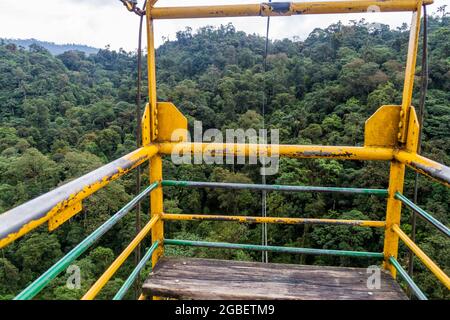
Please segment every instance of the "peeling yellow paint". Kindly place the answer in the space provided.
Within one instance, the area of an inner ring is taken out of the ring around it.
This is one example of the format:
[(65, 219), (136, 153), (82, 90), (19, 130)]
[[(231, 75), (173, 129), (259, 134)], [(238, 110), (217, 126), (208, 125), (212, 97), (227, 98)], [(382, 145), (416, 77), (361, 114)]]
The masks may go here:
[(175, 214), (165, 213), (161, 216), (163, 220), (185, 220), (189, 221), (202, 220), (227, 221), (246, 223), (260, 223), (283, 224), (314, 224), (345, 225), (365, 227), (377, 227), (384, 228), (386, 224), (384, 221), (358, 220), (328, 219), (300, 218), (274, 217), (243, 216), (208, 215), (200, 214)]

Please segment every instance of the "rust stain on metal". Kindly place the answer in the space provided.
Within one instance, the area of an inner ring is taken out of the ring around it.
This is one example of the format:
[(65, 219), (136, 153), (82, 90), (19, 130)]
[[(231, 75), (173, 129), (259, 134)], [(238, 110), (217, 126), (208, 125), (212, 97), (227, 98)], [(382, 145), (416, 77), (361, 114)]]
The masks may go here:
[(214, 10), (216, 11), (212, 11), (208, 12), (208, 15), (225, 15), (225, 12), (221, 10)]
[(385, 227), (385, 221), (344, 220), (324, 219), (295, 218), (278, 217), (278, 218), (272, 217), (268, 218), (249, 216), (232, 216), (210, 215), (191, 215), (169, 214), (163, 214), (163, 219), (170, 220), (181, 220), (200, 221), (204, 220), (213, 221), (231, 221), (250, 224), (259, 223), (284, 224), (293, 225), (307, 224), (324, 225), (340, 225), (366, 227)]
[(291, 3), (289, 2), (274, 2), (272, 3), (262, 3), (261, 6), (261, 12), (267, 12), (272, 15), (286, 15), (290, 13), (291, 13)]
[(350, 158), (355, 155), (354, 154), (348, 151), (340, 152), (336, 152), (324, 151), (318, 150), (320, 151), (307, 151), (297, 152), (293, 155), (295, 155), (299, 157), (313, 157), (332, 158), (341, 157), (346, 158)]

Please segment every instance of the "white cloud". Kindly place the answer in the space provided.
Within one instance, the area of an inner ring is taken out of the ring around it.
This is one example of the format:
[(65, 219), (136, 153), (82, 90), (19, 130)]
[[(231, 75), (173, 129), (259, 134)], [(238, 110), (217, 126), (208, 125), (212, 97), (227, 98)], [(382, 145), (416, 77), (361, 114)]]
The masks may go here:
[[(138, 17), (131, 13), (127, 12), (119, 0), (32, 0), (12, 1), (0, 0), (0, 37), (9, 38), (32, 38), (59, 43), (72, 43), (85, 44), (101, 48), (109, 44), (114, 49), (123, 48), (127, 50), (135, 50), (137, 39)], [(278, 39), (297, 36), (303, 39), (316, 27), (325, 27), (340, 20), (344, 23), (363, 18), (370, 22), (381, 22), (396, 27), (405, 22), (410, 23), (411, 13), (369, 13), (363, 14), (307, 16), (276, 17), (271, 19), (270, 37)], [(186, 26), (190, 26), (193, 30), (206, 25), (218, 25), (232, 22), (238, 30), (242, 30), (249, 33), (265, 34), (265, 19), (260, 17), (246, 17), (242, 18), (185, 19), (175, 20), (160, 20), (155, 22), (156, 45), (162, 44), (162, 36), (173, 40), (177, 31), (184, 30)], [(257, 3), (257, 0), (159, 0), (157, 6), (177, 6), (247, 3)], [(435, 0), (434, 4), (429, 8), (429, 13), (433, 12), (448, 0)]]

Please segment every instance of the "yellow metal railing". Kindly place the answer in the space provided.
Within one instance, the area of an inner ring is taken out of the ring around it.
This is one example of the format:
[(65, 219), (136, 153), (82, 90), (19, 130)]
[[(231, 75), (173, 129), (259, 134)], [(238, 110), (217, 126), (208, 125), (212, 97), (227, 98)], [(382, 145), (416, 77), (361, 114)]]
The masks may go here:
[(450, 290), (450, 278), (421, 250), (400, 228), (399, 225), (394, 225), (391, 230), (396, 233), (402, 240), (424, 264), (440, 281), (442, 283)]
[[(93, 299), (111, 278), (142, 240), (151, 233), (153, 248), (151, 255), (153, 267), (164, 252), (164, 221), (179, 220), (211, 220), (266, 223), (299, 224), (303, 223), (342, 224), (385, 228), (384, 253), (348, 252), (341, 253), (346, 255), (380, 257), (384, 259), (384, 267), (389, 270), (394, 278), (398, 269), (403, 277), (408, 277), (401, 270), (397, 261), (399, 238), (405, 243), (446, 287), (450, 287), (449, 277), (399, 228), (402, 205), (396, 194), (402, 194), (406, 166), (450, 187), (450, 168), (417, 154), (419, 124), (414, 108), (411, 104), (420, 26), (421, 6), (431, 4), (430, 0), (339, 1), (265, 3), (261, 4), (194, 7), (154, 7), (156, 0), (150, 1), (145, 9), (147, 26), (148, 64), (149, 84), (148, 88), (149, 100), (142, 117), (142, 142), (144, 147), (65, 185), (0, 215), (0, 249), (44, 223), (49, 222), (50, 228), (55, 228), (81, 210), (82, 200), (149, 159), (149, 189), (139, 197), (138, 201), (150, 193), (150, 221), (116, 259), (82, 298), (88, 300)], [(402, 102), (400, 106), (383, 106), (365, 122), (365, 142), (363, 147), (345, 146), (270, 145), (197, 143), (188, 143), (185, 135), (174, 140), (171, 134), (178, 129), (187, 129), (187, 120), (172, 103), (157, 102), (154, 36), (154, 20), (161, 19), (242, 16), (282, 16), (298, 14), (311, 14), (365, 12), (372, 6), (377, 6), (380, 12), (399, 11), (413, 11), (405, 74)], [(162, 157), (181, 150), (193, 155), (213, 151), (224, 155), (247, 156), (260, 152), (269, 155), (296, 158), (321, 158), (347, 160), (367, 160), (390, 161), (389, 188), (383, 191), (387, 196), (386, 221), (369, 221), (330, 219), (271, 218), (236, 216), (172, 214), (163, 212), (163, 194)], [(61, 272), (66, 264), (76, 258), (125, 214), (137, 201), (129, 204), (120, 212), (95, 231), (95, 235), (89, 241), (83, 242), (62, 259), (50, 270), (21, 293), (17, 298), (28, 299), (36, 295), (47, 283)], [(339, 254), (330, 250), (292, 248), (291, 252), (308, 252), (314, 254)], [(269, 250), (268, 246), (252, 246), (258, 250)], [(272, 247), (278, 250), (288, 252), (288, 250)], [(206, 245), (200, 243), (188, 245)], [(140, 300), (146, 298), (141, 295)]]
[(160, 221), (160, 217), (156, 215), (151, 219), (131, 242), (102, 275), (89, 290), (83, 297), (82, 300), (90, 300), (94, 299), (99, 292), (106, 284), (125, 261), (152, 229), (157, 222)]

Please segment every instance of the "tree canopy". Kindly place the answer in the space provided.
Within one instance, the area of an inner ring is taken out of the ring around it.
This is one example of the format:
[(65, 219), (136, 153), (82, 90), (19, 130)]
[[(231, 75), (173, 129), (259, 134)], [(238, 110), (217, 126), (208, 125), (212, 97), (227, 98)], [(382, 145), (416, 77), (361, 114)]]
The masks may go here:
[[(270, 41), (266, 72), (263, 71), (264, 38), (238, 31), (230, 24), (217, 28), (206, 26), (194, 32), (189, 28), (177, 33), (176, 40), (166, 42), (157, 49), (158, 100), (173, 102), (188, 118), (191, 127), (194, 120), (202, 121), (204, 129), (257, 128), (262, 126), (261, 104), (264, 92), (267, 98), (265, 127), (280, 129), (280, 144), (362, 145), (364, 122), (381, 104), (400, 104), (408, 35), (404, 28), (392, 29), (385, 25), (375, 29), (363, 20), (349, 24), (335, 23), (324, 29), (316, 29), (303, 41), (285, 39)], [(84, 52), (68, 51), (55, 57), (37, 44), (27, 49), (11, 44), (0, 43), (0, 213), (5, 211), (135, 149), (135, 99), (136, 57), (134, 53), (106, 48), (88, 56)], [(83, 205), (83, 211), (50, 235), (43, 227), (0, 251), (0, 298), (9, 299), (13, 297), (133, 197), (135, 179), (129, 174), (90, 197)], [(423, 151), (427, 157), (450, 164), (450, 18), (446, 14), (429, 18), (429, 44), (430, 78), (425, 117)], [(303, 185), (386, 188), (388, 181), (387, 163), (326, 160), (305, 160), (281, 159), (279, 173), (268, 178), (268, 183)], [(386, 200), (373, 196), (274, 192), (267, 195), (268, 214), (272, 216), (384, 220)], [(382, 251), (383, 235), (381, 230), (340, 226), (269, 225), (269, 244), (348, 250)], [(130, 213), (75, 263), (81, 268), (82, 288), (73, 290), (66, 288), (67, 274), (61, 274), (37, 298), (75, 299), (80, 297), (134, 236), (134, 217)], [(256, 215), (260, 214), (261, 196), (259, 192), (167, 188), (164, 193), (166, 210), (172, 212)], [(206, 221), (166, 223), (166, 235), (172, 238), (250, 243), (259, 243), (261, 233), (260, 226)], [(251, 165), (176, 165), (164, 158), (164, 177), (168, 179), (254, 183), (260, 183), (259, 168)], [(448, 226), (449, 220), (450, 190), (426, 179), (419, 179), (419, 204)], [(423, 222), (419, 222), (416, 241), (449, 275), (450, 271), (450, 242)], [(272, 262), (367, 266), (374, 261), (270, 253), (269, 257)], [(250, 260), (259, 260), (260, 253), (196, 248), (167, 248), (167, 254)], [(416, 259), (416, 281), (431, 298), (449, 298), (449, 294)], [(111, 298), (134, 267), (130, 258), (103, 291), (100, 298)], [(414, 173), (407, 172), (405, 194), (412, 195)], [(410, 230), (409, 211), (403, 210), (402, 228)], [(418, 105), (419, 65), (412, 104)], [(142, 221), (148, 221), (148, 199), (142, 205)], [(407, 250), (401, 246), (400, 261), (405, 265)], [(148, 170), (144, 168), (143, 187), (148, 179)], [(150, 244), (148, 238), (142, 248)]]

